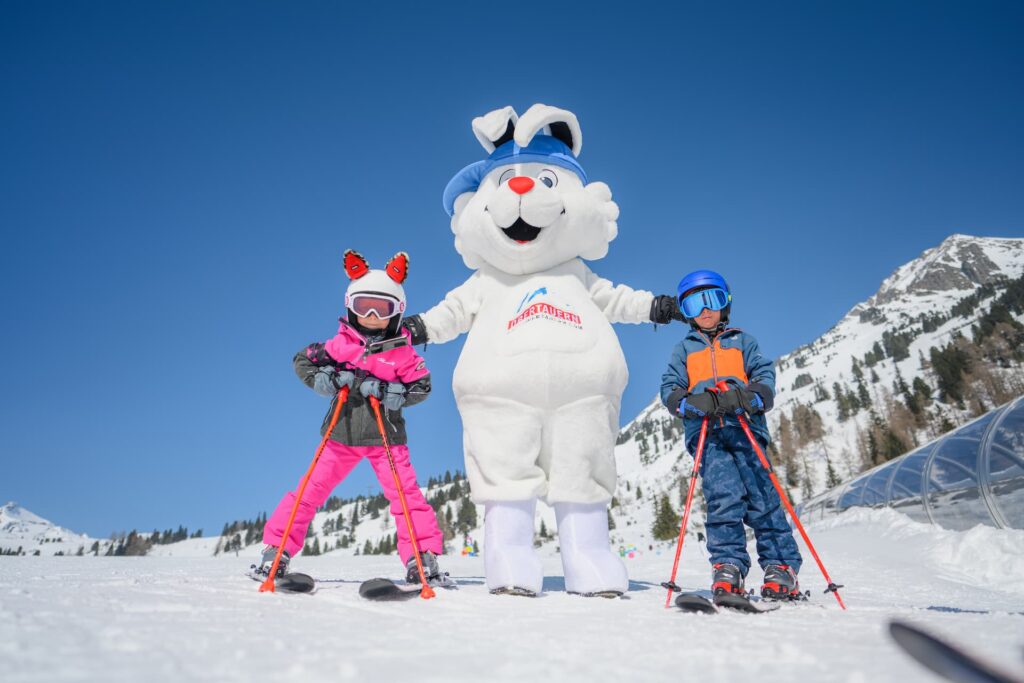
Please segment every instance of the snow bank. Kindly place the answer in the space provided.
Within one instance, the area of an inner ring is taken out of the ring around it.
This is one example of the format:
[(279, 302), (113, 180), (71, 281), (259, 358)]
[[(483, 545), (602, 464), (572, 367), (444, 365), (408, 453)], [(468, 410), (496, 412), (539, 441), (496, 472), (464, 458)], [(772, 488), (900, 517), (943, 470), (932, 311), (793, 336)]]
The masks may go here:
[(933, 575), (972, 586), (998, 586), (1001, 590), (1024, 597), (1024, 530), (1001, 529), (980, 525), (966, 531), (956, 531), (914, 521), (905, 515), (890, 509), (853, 508), (835, 517), (815, 523), (809, 528), (815, 530), (857, 527), (863, 532), (874, 533), (880, 538), (898, 542), (917, 557), (923, 569), (931, 571)]

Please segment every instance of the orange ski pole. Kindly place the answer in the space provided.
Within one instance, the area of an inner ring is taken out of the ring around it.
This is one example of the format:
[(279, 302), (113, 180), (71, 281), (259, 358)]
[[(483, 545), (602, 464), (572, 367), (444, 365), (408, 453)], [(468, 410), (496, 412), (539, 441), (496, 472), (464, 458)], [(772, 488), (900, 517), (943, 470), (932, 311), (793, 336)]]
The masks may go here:
[(418, 542), (412, 523), (402, 485), (391, 452), (382, 417), (379, 400), (375, 396), (370, 396), (369, 401), (374, 412), (380, 433), (406, 522), (422, 586), (420, 593), (421, 598), (428, 599), (435, 597), (435, 591), (428, 585), (425, 575), (419, 549)]
[(335, 408), (330, 423), (310, 465), (300, 484), (297, 495), (268, 577), (259, 587), (259, 592), (275, 592), (275, 587), (274, 579), (285, 547), (285, 542), (289, 535), (304, 491), (311, 475), (327, 442), (337, 423), (349, 393), (349, 386), (343, 386), (337, 395)]
[(676, 577), (688, 522), (692, 499), (694, 494), (697, 475), (704, 449), (708, 425), (708, 418), (706, 415), (703, 419), (695, 455), (693, 469), (691, 476), (680, 529), (672, 572), (669, 581), (660, 584), (668, 590), (665, 607), (669, 609), (673, 592), (681, 589), (674, 582)]
[(752, 447), (767, 471), (774, 486), (793, 521), (816, 562), (827, 583), (826, 593), (833, 592), (842, 609), (847, 609), (838, 591), (841, 586), (837, 585), (832, 581), (796, 513), (778, 480), (769, 461), (752, 433), (745, 417), (741, 414), (736, 416)]

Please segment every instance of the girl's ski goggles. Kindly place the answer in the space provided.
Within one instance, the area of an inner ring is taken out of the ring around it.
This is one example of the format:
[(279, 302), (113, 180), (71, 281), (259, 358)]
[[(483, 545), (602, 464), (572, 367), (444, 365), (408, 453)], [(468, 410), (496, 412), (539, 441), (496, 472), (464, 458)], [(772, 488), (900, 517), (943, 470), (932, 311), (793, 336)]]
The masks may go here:
[(722, 288), (715, 287), (696, 291), (681, 297), (679, 307), (685, 318), (696, 318), (705, 309), (716, 311), (723, 309), (731, 303), (731, 295)]
[(366, 317), (373, 314), (379, 319), (387, 319), (393, 317), (402, 311), (398, 300), (390, 296), (381, 294), (353, 294), (350, 299), (349, 307), (357, 316)]

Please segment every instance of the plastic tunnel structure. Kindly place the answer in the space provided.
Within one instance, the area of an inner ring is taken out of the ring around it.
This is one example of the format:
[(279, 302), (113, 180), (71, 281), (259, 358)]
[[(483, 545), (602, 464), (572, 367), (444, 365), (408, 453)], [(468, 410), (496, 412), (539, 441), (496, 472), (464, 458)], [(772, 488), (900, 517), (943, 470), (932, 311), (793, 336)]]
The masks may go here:
[(1001, 528), (1024, 529), (1024, 395), (919, 448), (879, 466), (804, 503), (799, 514), (806, 521), (821, 519), (854, 507), (890, 507), (903, 513), (915, 520), (957, 530), (965, 530), (980, 524)]

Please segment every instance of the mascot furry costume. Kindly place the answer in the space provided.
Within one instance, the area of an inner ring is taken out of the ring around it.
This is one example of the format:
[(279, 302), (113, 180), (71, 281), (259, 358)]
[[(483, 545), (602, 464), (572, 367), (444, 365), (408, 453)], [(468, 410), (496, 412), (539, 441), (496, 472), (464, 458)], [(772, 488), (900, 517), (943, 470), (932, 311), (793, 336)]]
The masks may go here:
[(485, 505), (485, 566), (487, 585), (492, 592), (534, 595), (541, 591), (543, 573), (533, 547), (535, 503), (541, 498), (555, 508), (566, 590), (587, 595), (619, 595), (626, 591), (629, 579), (621, 560), (610, 551), (606, 511), (617, 484), (614, 454), (621, 396), (629, 373), (611, 322), (666, 322), (681, 318), (674, 298), (615, 285), (593, 273), (583, 261), (603, 258), (617, 233), (618, 208), (606, 183), (589, 181), (577, 158), (582, 142), (579, 124), (573, 113), (537, 103), (520, 118), (510, 106), (473, 120), (473, 130), (490, 157), (462, 169), (445, 188), (443, 200), (455, 237), (455, 247), (474, 274), (429, 311), (405, 321), (416, 342), (443, 343), (469, 333), (453, 376), (453, 389), (464, 427), (466, 469), (474, 499)]

